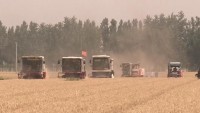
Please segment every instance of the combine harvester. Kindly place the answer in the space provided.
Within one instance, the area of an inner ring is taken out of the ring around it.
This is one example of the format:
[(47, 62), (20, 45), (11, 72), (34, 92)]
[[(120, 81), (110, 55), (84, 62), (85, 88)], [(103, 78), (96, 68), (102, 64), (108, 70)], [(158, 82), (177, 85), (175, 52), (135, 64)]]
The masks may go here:
[[(44, 56), (22, 56), (21, 61), (22, 62), (21, 65), (22, 69), (21, 70), (18, 74), (18, 78), (21, 79), (31, 79), (35, 78), (40, 79), (45, 79), (47, 75), (46, 76), (46, 72), (45, 63)], [(20, 61), (17, 62), (20, 63)]]
[(122, 68), (122, 76), (125, 77), (143, 77), (145, 74), (145, 69), (144, 68), (140, 68), (140, 64), (125, 63), (122, 63), (120, 67)]
[(84, 59), (81, 57), (62, 57), (62, 58), (61, 62), (60, 60), (58, 60), (58, 64), (61, 64), (61, 72), (58, 72), (58, 78), (63, 78), (72, 77), (76, 78), (85, 79), (86, 75), (85, 64), (85, 59)]
[(122, 68), (122, 77), (128, 76), (132, 76), (132, 63), (123, 63), (119, 66)]
[(169, 62), (168, 65), (168, 77), (182, 77), (181, 63), (179, 62)]
[(90, 60), (90, 62), (92, 69), (92, 76), (90, 77), (96, 77), (100, 78), (103, 77), (114, 78), (113, 62), (113, 59), (109, 58), (111, 57), (107, 55), (94, 55), (92, 56), (92, 60)]

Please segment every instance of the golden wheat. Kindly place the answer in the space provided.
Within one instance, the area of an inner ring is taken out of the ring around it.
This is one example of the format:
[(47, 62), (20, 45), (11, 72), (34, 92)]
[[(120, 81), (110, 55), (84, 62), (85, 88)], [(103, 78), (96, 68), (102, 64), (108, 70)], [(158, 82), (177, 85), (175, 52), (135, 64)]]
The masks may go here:
[(20, 80), (16, 79), (6, 80), (0, 81), (0, 113), (55, 113), (57, 112), (62, 113), (62, 112), (69, 113), (164, 113), (175, 112), (173, 113), (181, 112), (179, 113), (198, 112), (200, 109), (200, 97), (199, 99), (200, 91), (200, 81), (195, 78), (194, 73), (188, 74), (188, 73), (182, 78), (169, 78), (161, 77), (155, 78), (151, 77), (137, 78), (126, 78), (104, 79), (105, 78), (97, 79), (88, 79), (76, 81), (68, 81), (64, 79), (51, 78), (46, 80)]

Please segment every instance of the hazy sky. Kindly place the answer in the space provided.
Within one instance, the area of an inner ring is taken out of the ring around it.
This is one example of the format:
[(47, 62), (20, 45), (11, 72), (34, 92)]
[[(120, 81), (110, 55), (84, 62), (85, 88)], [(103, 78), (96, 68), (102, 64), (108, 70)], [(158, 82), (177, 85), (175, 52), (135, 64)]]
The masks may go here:
[(22, 22), (24, 20), (28, 22), (32, 21), (40, 23), (44, 22), (49, 24), (49, 22), (53, 24), (64, 20), (64, 17), (70, 17), (74, 16), (79, 19), (84, 20), (88, 19), (94, 20), (99, 24), (103, 18), (108, 17), (109, 19), (114, 18), (118, 20), (122, 19), (126, 20), (135, 18), (142, 19), (146, 17), (146, 15), (152, 15), (164, 13), (165, 14), (169, 14), (173, 12), (176, 13), (182, 10), (188, 18), (192, 16), (200, 16), (200, 0), (0, 0), (0, 19), (4, 25), (9, 26), (16, 25), (20, 25)]

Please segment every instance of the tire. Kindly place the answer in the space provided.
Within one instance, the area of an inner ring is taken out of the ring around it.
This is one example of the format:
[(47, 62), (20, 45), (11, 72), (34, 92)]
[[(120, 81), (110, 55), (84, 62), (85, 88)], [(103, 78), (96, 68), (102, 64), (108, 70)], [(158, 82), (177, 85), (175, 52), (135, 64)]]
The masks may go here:
[(18, 76), (18, 79), (22, 79), (22, 77)]
[(46, 75), (43, 75), (42, 79), (46, 79)]
[(19, 74), (18, 75), (18, 79), (23, 79), (23, 76)]
[(86, 77), (86, 72), (84, 72), (84, 74), (82, 78), (83, 79), (87, 78)]
[(86, 76), (85, 73), (81, 75), (80, 74), (80, 79), (85, 79)]
[(196, 76), (199, 80), (200, 79), (200, 75), (196, 74)]

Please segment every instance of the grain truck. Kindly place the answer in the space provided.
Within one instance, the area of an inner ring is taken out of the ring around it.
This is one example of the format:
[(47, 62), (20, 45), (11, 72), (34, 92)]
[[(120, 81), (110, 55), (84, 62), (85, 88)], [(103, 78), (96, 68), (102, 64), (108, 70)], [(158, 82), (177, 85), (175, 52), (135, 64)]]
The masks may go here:
[(46, 72), (45, 61), (44, 56), (23, 56), (20, 58), (22, 59), (17, 62), (20, 63), (21, 61), (21, 70), (18, 74), (18, 78), (21, 79), (27, 79), (36, 78), (45, 79), (47, 75), (46, 75), (47, 73)]

